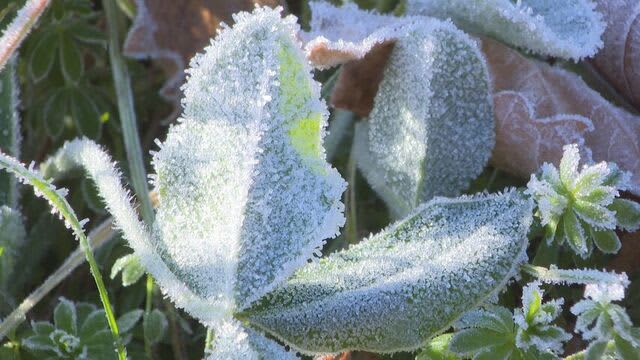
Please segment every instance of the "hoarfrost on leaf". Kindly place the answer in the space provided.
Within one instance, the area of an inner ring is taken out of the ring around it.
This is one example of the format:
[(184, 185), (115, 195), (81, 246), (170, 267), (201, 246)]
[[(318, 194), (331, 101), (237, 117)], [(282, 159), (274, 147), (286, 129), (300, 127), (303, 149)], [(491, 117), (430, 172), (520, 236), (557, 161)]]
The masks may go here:
[[(153, 232), (153, 239), (160, 256), (181, 281), (198, 296), (222, 307), (226, 313), (243, 309), (283, 281), (297, 268), (305, 264), (324, 243), (325, 239), (336, 235), (344, 220), (340, 199), (346, 185), (336, 170), (326, 163), (322, 140), (325, 134), (327, 108), (320, 98), (319, 86), (313, 79), (296, 37), (299, 28), (292, 16), (281, 18), (280, 9), (258, 8), (252, 13), (234, 14), (235, 26), (222, 30), (203, 53), (193, 58), (184, 90), (184, 113), (178, 124), (170, 129), (167, 138), (153, 158), (155, 170), (154, 182), (159, 194), (159, 205)], [(200, 317), (204, 321), (215, 320)]]
[(595, 10), (595, 4), (590, 0), (559, 1), (555, 0), (477, 0), (473, 1), (461, 0), (407, 0), (407, 13), (411, 15), (418, 14), (451, 19), (466, 30), (473, 32), (491, 36), (513, 46), (523, 48), (537, 54), (577, 60), (594, 55), (603, 45), (601, 38), (606, 25), (602, 20), (602, 15)]
[(421, 203), (435, 196), (455, 196), (468, 187), (471, 180), (478, 176), (488, 161), (495, 141), (488, 72), (482, 56), (475, 43), (450, 23), (424, 17), (421, 22), (405, 26), (405, 35), (398, 39), (387, 65), (368, 121), (357, 126), (355, 138), (355, 154), (358, 166), (374, 189), (386, 202), (395, 218), (401, 218)]
[(412, 214), (378, 234), (348, 249), (301, 268), (288, 281), (238, 316), (246, 319), (253, 325), (273, 335), (303, 353), (313, 354), (349, 350), (363, 350), (387, 353), (415, 349), (424, 344), (425, 340), (445, 329), (465, 311), (480, 304), (500, 290), (514, 274), (517, 268), (526, 258), (527, 232), (531, 222), (532, 203), (518, 191), (510, 191), (503, 194), (487, 195), (454, 199), (437, 198), (417, 208)]
[(618, 198), (620, 190), (628, 188), (630, 175), (618, 169), (616, 165), (603, 162), (592, 165), (585, 165), (579, 171), (580, 155), (576, 144), (564, 146), (564, 153), (558, 168), (546, 163), (542, 166), (540, 174), (531, 176), (527, 192), (532, 195), (537, 203), (539, 216), (545, 228), (546, 241), (550, 244), (555, 241), (560, 245), (566, 242), (572, 250), (583, 257), (589, 256), (594, 243), (603, 253), (616, 253), (620, 248), (621, 244), (615, 232), (616, 226), (632, 230), (640, 229), (640, 204), (632, 201)]

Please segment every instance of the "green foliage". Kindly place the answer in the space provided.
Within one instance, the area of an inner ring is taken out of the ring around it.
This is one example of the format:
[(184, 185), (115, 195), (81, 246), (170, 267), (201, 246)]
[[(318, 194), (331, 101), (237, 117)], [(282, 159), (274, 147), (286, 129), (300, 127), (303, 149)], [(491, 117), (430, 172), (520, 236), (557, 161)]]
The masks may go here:
[(137, 282), (145, 273), (145, 269), (140, 263), (137, 257), (133, 254), (129, 254), (122, 257), (116, 260), (111, 269), (110, 275), (111, 279), (115, 279), (119, 273), (122, 273), (122, 285), (126, 287), (131, 285)]
[[(29, 352), (42, 359), (84, 359), (107, 360), (116, 359), (109, 328), (103, 310), (90, 303), (74, 303), (62, 297), (53, 312), (53, 323), (43, 321), (31, 322), (31, 328), (34, 334), (22, 340), (21, 345)], [(118, 320), (123, 335), (131, 331), (141, 317), (142, 312), (137, 309), (121, 316)]]
[(554, 241), (558, 246), (567, 243), (574, 252), (584, 258), (590, 256), (594, 243), (603, 253), (617, 253), (622, 245), (615, 231), (616, 227), (635, 232), (640, 226), (640, 204), (630, 200), (619, 199), (620, 191), (626, 189), (630, 175), (622, 171), (614, 164), (601, 163), (593, 165), (585, 165), (582, 170), (578, 171), (580, 156), (576, 145), (564, 147), (564, 153), (558, 169), (550, 164), (544, 164), (539, 175), (533, 175), (528, 185), (528, 191), (536, 201), (538, 206), (538, 214), (545, 229), (545, 239), (549, 245)]

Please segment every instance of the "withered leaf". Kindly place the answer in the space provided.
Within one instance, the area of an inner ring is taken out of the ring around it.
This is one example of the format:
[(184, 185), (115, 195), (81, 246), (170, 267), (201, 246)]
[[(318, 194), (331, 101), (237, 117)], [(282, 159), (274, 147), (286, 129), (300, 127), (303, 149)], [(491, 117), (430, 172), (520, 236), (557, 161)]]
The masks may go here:
[(599, 73), (633, 104), (640, 109), (640, 3), (636, 0), (597, 0), (597, 10), (603, 14), (607, 25), (603, 38), (604, 42), (604, 48), (590, 62)]
[(180, 87), (185, 79), (184, 70), (190, 59), (209, 43), (209, 39), (214, 36), (221, 22), (231, 25), (233, 20), (231, 15), (240, 11), (250, 11), (257, 5), (267, 5), (271, 6), (284, 5), (285, 0), (136, 0), (137, 12), (136, 17), (125, 41), (124, 48), (125, 55), (135, 58), (150, 58), (159, 61), (167, 73), (168, 79), (161, 91), (163, 96), (177, 103), (180, 96)]
[[(556, 162), (560, 158), (562, 142), (574, 142), (584, 134), (584, 147), (592, 152), (593, 161), (613, 161), (632, 174), (631, 192), (640, 193), (640, 118), (624, 110), (613, 105), (592, 89), (578, 76), (562, 68), (526, 58), (516, 51), (494, 40), (483, 39), (482, 43), (499, 101), (495, 101), (498, 127), (503, 129), (497, 136), (501, 147), (495, 148), (493, 161), (498, 166), (520, 175), (530, 173), (544, 162)], [(533, 112), (530, 116), (520, 116), (508, 110), (508, 106), (518, 106), (505, 104), (506, 100), (499, 97), (501, 91), (516, 92), (520, 96), (511, 101), (525, 101)], [(521, 129), (529, 127), (528, 132), (532, 132), (532, 124), (538, 129), (537, 134), (544, 135), (543, 146), (536, 140), (536, 136), (518, 137), (505, 129)], [(548, 132), (549, 122), (535, 119), (565, 119), (556, 123), (552, 132)], [(586, 125), (589, 119), (593, 128), (592, 132)], [(569, 125), (570, 121), (582, 123), (576, 123)]]

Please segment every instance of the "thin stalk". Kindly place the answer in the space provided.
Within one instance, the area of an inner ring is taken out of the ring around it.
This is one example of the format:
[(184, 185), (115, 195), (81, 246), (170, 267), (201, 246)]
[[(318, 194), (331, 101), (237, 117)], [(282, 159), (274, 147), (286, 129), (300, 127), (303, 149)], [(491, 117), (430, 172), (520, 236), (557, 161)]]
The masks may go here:
[(0, 71), (4, 68), (14, 52), (18, 49), (21, 44), (49, 4), (51, 0), (28, 0), (18, 12), (14, 20), (8, 25), (0, 39)]
[[(61, 266), (53, 273), (37, 288), (28, 296), (23, 300), (21, 304), (8, 315), (0, 324), (0, 340), (6, 336), (26, 319), (26, 314), (36, 305), (52, 290), (66, 278), (80, 265), (85, 261), (84, 253), (82, 248), (78, 247), (74, 252), (70, 254)], [(103, 222), (89, 234), (89, 241), (92, 248), (96, 249), (104, 244), (114, 238), (113, 222), (111, 218)]]
[(355, 157), (353, 149), (350, 154), (347, 165), (348, 188), (346, 194), (346, 202), (347, 216), (345, 230), (346, 239), (348, 244), (354, 244), (358, 242), (357, 219), (356, 180), (357, 171)]
[(6, 155), (0, 152), (0, 167), (12, 173), (24, 182), (32, 186), (37, 195), (41, 196), (47, 200), (52, 208), (60, 214), (65, 221), (66, 225), (71, 229), (78, 240), (81, 248), (89, 264), (91, 273), (94, 278), (111, 332), (116, 346), (118, 355), (120, 360), (126, 360), (126, 350), (120, 338), (117, 324), (104, 282), (101, 275), (99, 268), (93, 254), (89, 241), (77, 216), (65, 197), (65, 192), (56, 188), (50, 183), (42, 178), (39, 173), (27, 168), (17, 160)]
[[(154, 220), (154, 214), (151, 200), (148, 194), (147, 177), (144, 165), (134, 105), (130, 76), (124, 59), (121, 52), (121, 44), (118, 23), (117, 5), (115, 0), (102, 0), (107, 19), (109, 36), (109, 54), (119, 110), (131, 180), (135, 193), (141, 204), (141, 215), (146, 226), (151, 227)], [(145, 317), (149, 314), (151, 310), (153, 287), (153, 280), (149, 274), (147, 280), (147, 305), (145, 309)], [(152, 359), (151, 345), (145, 336), (145, 352)]]
[(102, 0), (107, 19), (109, 36), (109, 53), (113, 77), (117, 98), (119, 113), (123, 132), (127, 158), (131, 176), (131, 182), (137, 197), (141, 204), (141, 214), (145, 224), (151, 226), (154, 219), (154, 214), (152, 204), (148, 194), (147, 179), (138, 132), (130, 76), (120, 49), (121, 44), (118, 26), (118, 19), (117, 6), (114, 0)]
[(204, 354), (206, 358), (208, 352), (210, 352), (213, 348), (213, 342), (214, 334), (212, 328), (207, 328), (206, 331), (205, 345), (205, 349)]

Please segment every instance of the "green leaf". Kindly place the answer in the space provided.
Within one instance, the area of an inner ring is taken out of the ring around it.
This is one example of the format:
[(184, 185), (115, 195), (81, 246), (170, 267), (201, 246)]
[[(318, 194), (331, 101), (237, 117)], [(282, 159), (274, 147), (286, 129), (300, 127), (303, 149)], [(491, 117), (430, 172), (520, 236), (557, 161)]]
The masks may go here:
[(532, 220), (532, 203), (516, 190), (503, 194), (451, 199), (437, 198), (423, 205), (408, 217), (367, 240), (300, 269), (282, 286), (276, 289), (246, 311), (238, 315), (304, 353), (337, 352), (350, 349), (388, 352), (416, 349), (428, 338), (446, 328), (462, 314), (482, 302), (504, 286), (522, 261), (527, 243), (527, 232)]
[(590, 227), (590, 232), (595, 244), (603, 253), (614, 254), (618, 252), (621, 247), (621, 243), (615, 231), (613, 230), (596, 230)]
[(145, 270), (137, 257), (133, 254), (129, 254), (122, 257), (116, 260), (111, 270), (111, 274), (110, 275), (111, 279), (115, 278), (119, 272), (122, 272), (122, 284), (126, 287), (131, 285), (135, 283), (145, 274)]
[(35, 82), (39, 82), (45, 78), (50, 72), (55, 62), (55, 60), (59, 43), (57, 34), (53, 30), (42, 35), (31, 53), (28, 62), (28, 67), (30, 76)]
[(579, 200), (575, 201), (573, 208), (578, 216), (589, 225), (607, 229), (615, 229), (616, 225), (616, 220), (615, 213), (603, 206), (585, 201)]
[(502, 345), (509, 342), (509, 339), (505, 333), (501, 333), (481, 328), (472, 328), (456, 332), (452, 339), (449, 348), (451, 351), (460, 355), (469, 355), (481, 352), (487, 348), (491, 348), (498, 345)]
[(168, 326), (168, 322), (166, 316), (161, 311), (157, 309), (153, 309), (149, 314), (144, 317), (143, 322), (144, 336), (152, 345), (162, 340), (165, 335)]
[(63, 74), (66, 80), (72, 83), (77, 83), (83, 75), (84, 69), (84, 64), (80, 50), (74, 40), (68, 35), (64, 33), (60, 35), (60, 61)]
[(52, 341), (48, 335), (35, 335), (27, 338), (22, 341), (21, 345), (28, 349), (33, 350), (38, 350), (53, 351), (57, 350), (56, 344)]
[(594, 55), (602, 45), (601, 37), (606, 25), (590, 1), (504, 0), (407, 0), (407, 14), (418, 14), (438, 17), (443, 19), (450, 18), (470, 32), (491, 36), (513, 46), (524, 48), (538, 54), (576, 60)]
[(95, 26), (88, 24), (84, 22), (77, 22), (77, 23), (69, 27), (68, 30), (71, 34), (72, 37), (84, 43), (97, 44), (105, 46), (106, 44), (106, 39), (105, 32)]
[(563, 216), (564, 233), (570, 247), (578, 254), (585, 258), (588, 252), (587, 239), (585, 236), (584, 229), (582, 225), (578, 219), (573, 211), (567, 211)]
[(604, 354), (607, 348), (607, 343), (606, 339), (601, 341), (595, 341), (590, 344), (586, 350), (585, 360), (599, 360), (603, 359)]
[(86, 136), (93, 139), (97, 139), (100, 137), (102, 124), (100, 120), (100, 114), (96, 104), (85, 92), (77, 90), (72, 92), (70, 99), (70, 110), (75, 123), (79, 131)]
[(406, 34), (399, 36), (386, 66), (368, 121), (356, 127), (355, 150), (357, 165), (373, 188), (383, 199), (396, 219), (402, 218), (418, 205), (436, 196), (457, 196), (481, 173), (487, 163), (495, 142), (494, 123), (488, 73), (484, 59), (475, 42), (449, 23), (426, 18), (406, 26)]
[(100, 309), (94, 311), (89, 315), (81, 326), (80, 331), (80, 338), (88, 338), (95, 333), (99, 331), (105, 330), (109, 330), (104, 310)]
[(49, 136), (56, 138), (61, 135), (65, 125), (65, 118), (68, 113), (69, 99), (66, 90), (60, 90), (48, 99), (44, 107), (45, 109), (44, 115), (45, 123), (45, 127)]
[(23, 249), (26, 241), (26, 232), (22, 214), (18, 211), (4, 205), (0, 205), (0, 248), (2, 248), (2, 252), (0, 256), (0, 293), (4, 293), (9, 296), (7, 289), (13, 280), (13, 275), (16, 270), (16, 261), (19, 255), (19, 251)]
[(427, 345), (416, 355), (416, 360), (458, 360), (459, 358), (457, 355), (449, 350), (449, 345), (453, 336), (453, 333), (448, 333), (436, 337), (429, 341)]
[(613, 203), (609, 207), (609, 209), (616, 212), (616, 218), (619, 226), (628, 231), (632, 232), (640, 229), (640, 204), (634, 201), (626, 199), (614, 199)]
[(63, 330), (69, 334), (77, 334), (78, 330), (76, 310), (74, 304), (70, 301), (64, 298), (60, 298), (59, 303), (54, 310), (54, 323), (56, 328)]
[(640, 358), (640, 349), (633, 346), (630, 342), (616, 334), (614, 337), (617, 355), (618, 354), (622, 360), (636, 360)]
[(47, 335), (47, 336), (52, 332), (53, 332), (55, 328), (54, 325), (48, 322), (44, 321), (41, 321), (37, 322), (32, 322), (31, 326), (36, 335)]
[(137, 309), (128, 312), (119, 317), (117, 321), (118, 327), (121, 333), (125, 333), (131, 330), (137, 323), (140, 319), (144, 313), (144, 310)]

